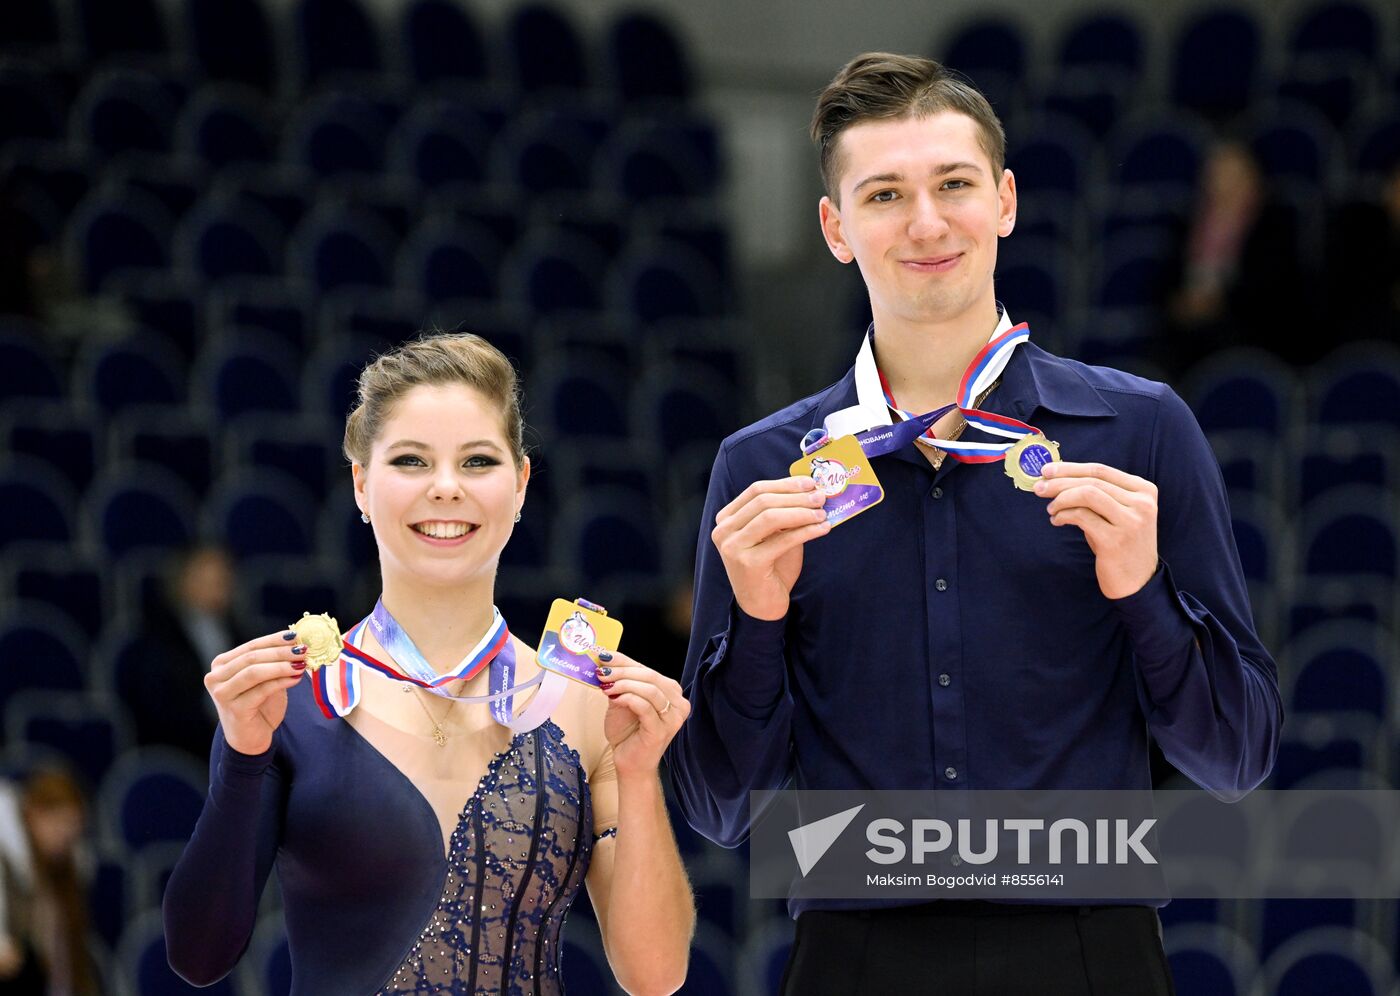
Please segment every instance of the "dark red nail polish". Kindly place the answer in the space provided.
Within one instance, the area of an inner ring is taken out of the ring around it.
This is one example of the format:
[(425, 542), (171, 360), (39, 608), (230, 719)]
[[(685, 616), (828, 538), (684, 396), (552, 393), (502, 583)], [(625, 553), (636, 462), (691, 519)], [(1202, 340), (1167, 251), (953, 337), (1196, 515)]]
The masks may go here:
[(291, 664), (294, 669), (298, 671), (304, 670), (307, 667), (307, 663), (304, 659), (299, 661), (292, 661)]
[(614, 682), (600, 682), (599, 687), (605, 691), (613, 687)]

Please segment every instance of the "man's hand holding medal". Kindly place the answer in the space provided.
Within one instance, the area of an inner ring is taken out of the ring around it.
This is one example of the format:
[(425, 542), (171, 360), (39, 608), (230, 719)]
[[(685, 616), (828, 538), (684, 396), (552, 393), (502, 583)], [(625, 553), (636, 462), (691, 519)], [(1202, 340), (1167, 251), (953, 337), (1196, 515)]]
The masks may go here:
[(1073, 525), (1082, 531), (1096, 559), (1096, 575), (1102, 593), (1111, 600), (1135, 594), (1155, 573), (1158, 562), (1157, 529), (1158, 489), (1154, 483), (1104, 464), (1059, 462), (1048, 465), (1041, 470), (1042, 479), (1034, 485), (1034, 494), (1051, 499), (1046, 509), (1054, 526)]

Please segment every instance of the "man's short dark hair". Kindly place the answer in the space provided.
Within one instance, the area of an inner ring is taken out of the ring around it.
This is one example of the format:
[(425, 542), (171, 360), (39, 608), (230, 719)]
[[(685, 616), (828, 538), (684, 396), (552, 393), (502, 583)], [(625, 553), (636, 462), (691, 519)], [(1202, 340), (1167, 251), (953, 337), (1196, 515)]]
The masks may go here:
[(895, 119), (907, 116), (926, 116), (949, 110), (967, 115), (977, 124), (979, 143), (991, 162), (995, 179), (1000, 179), (1005, 159), (1005, 137), (1003, 126), (987, 99), (967, 80), (936, 61), (920, 57), (877, 52), (861, 54), (843, 67), (819, 95), (810, 131), (820, 150), (820, 166), (826, 193), (839, 203), (839, 176), (842, 165), (837, 152), (838, 138), (844, 130), (863, 121)]

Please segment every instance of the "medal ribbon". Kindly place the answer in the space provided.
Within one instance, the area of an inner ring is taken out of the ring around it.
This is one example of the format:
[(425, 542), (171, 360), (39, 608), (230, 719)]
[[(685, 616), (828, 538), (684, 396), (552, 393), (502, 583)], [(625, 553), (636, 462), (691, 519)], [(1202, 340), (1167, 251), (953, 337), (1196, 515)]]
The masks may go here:
[[(478, 644), (451, 670), (439, 676), (379, 599), (372, 613), (346, 637), (335, 679), (329, 678), (327, 666), (319, 669), (312, 687), (323, 714), (330, 718), (347, 715), (358, 704), (361, 694), (359, 666), (369, 667), (392, 680), (411, 684), (455, 701), (489, 704), (494, 720), (516, 732), (527, 732), (545, 722), (562, 696), (567, 678), (544, 670), (528, 681), (514, 685), (515, 653), (504, 619), (494, 606), (492, 624)], [(489, 666), (487, 696), (453, 696), (442, 686), (473, 677)], [(360, 647), (367, 625), (393, 662), (383, 662), (364, 652)], [(512, 702), (514, 695), (538, 684), (543, 686), (519, 718), (513, 715)]]
[[(939, 449), (961, 462), (977, 464), (997, 461), (1023, 437), (1040, 433), (1035, 427), (1010, 417), (983, 411), (975, 407), (978, 396), (994, 383), (1005, 368), (1015, 350), (1029, 339), (1030, 331), (1027, 323), (1022, 323), (993, 338), (976, 354), (961, 378), (955, 404), (969, 425), (988, 433), (1012, 439), (1010, 443), (989, 443), (941, 439), (935, 436), (931, 428), (917, 439), (918, 443)], [(879, 373), (880, 381), (887, 405), (906, 421), (917, 418), (899, 407), (884, 375)], [(941, 413), (954, 406), (946, 406)]]

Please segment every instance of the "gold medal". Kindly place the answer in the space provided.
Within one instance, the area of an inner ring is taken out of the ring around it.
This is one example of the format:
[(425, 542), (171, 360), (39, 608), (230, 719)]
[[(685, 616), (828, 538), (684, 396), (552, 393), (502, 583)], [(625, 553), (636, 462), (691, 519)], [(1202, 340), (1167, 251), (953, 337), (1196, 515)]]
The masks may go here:
[(1017, 488), (1026, 491), (1033, 491), (1037, 481), (1041, 479), (1041, 469), (1048, 464), (1061, 461), (1057, 444), (1038, 432), (1020, 439), (1005, 455), (1005, 474), (1010, 477)]
[(339, 658), (343, 647), (343, 643), (337, 621), (327, 613), (312, 616), (309, 612), (304, 612), (302, 618), (289, 627), (297, 634), (297, 642), (308, 646), (307, 659), (308, 666), (313, 672), (323, 666), (334, 664)]

